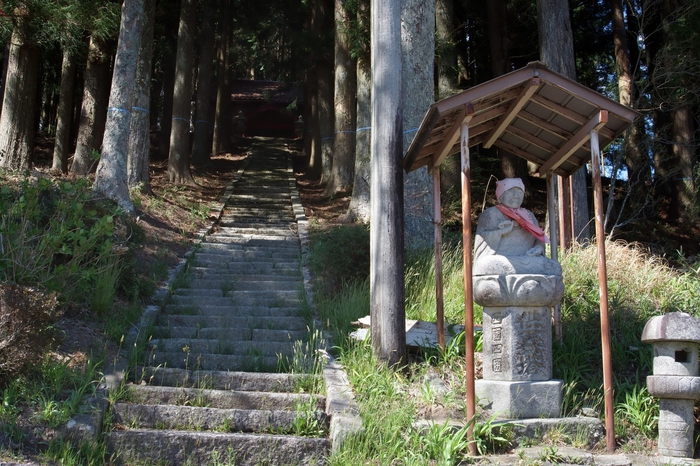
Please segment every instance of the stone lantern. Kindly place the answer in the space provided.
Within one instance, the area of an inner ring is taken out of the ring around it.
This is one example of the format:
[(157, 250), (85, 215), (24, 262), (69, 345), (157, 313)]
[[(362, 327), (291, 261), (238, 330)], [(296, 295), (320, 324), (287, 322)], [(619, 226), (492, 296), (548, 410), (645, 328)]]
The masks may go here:
[(686, 313), (675, 312), (651, 318), (644, 327), (641, 340), (646, 343), (653, 343), (653, 375), (647, 376), (647, 387), (650, 394), (660, 399), (659, 430), (658, 452), (662, 455), (676, 457), (692, 457), (694, 448), (693, 436), (694, 432), (694, 420), (693, 411), (695, 400), (700, 398), (700, 377), (698, 377), (698, 357), (700, 341), (700, 320)]

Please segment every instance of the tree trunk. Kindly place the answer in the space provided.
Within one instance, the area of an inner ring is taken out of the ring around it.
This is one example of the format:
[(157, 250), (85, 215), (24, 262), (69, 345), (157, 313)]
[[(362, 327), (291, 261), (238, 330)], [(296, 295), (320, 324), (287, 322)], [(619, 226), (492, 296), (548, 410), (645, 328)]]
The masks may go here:
[[(651, 169), (649, 157), (645, 154), (644, 134), (643, 121), (632, 124), (625, 134), (623, 150), (628, 172), (627, 179), (629, 205), (633, 214), (644, 209), (649, 192), (648, 186), (651, 180)], [(612, 23), (616, 68), (618, 80), (619, 101), (622, 104), (634, 109), (634, 80), (627, 40), (627, 31), (625, 26), (622, 0), (611, 0)], [(605, 220), (607, 226), (613, 205), (615, 179), (611, 183), (608, 211)]]
[(93, 151), (100, 149), (104, 132), (110, 83), (109, 76), (109, 70), (110, 66), (105, 43), (93, 35), (90, 39), (87, 63), (85, 73), (81, 113), (75, 153), (70, 172), (80, 175), (87, 175), (95, 162), (93, 158)]
[(196, 0), (182, 0), (181, 6), (175, 74), (175, 84), (173, 94), (173, 111), (168, 169), (169, 181), (176, 184), (188, 184), (194, 182), (190, 170), (190, 156), (191, 152), (190, 129), (191, 100), (192, 92), (192, 68), (193, 64), (196, 9)]
[(695, 188), (693, 171), (694, 163), (695, 144), (693, 135), (695, 131), (694, 118), (691, 106), (682, 106), (671, 111), (673, 141), (672, 148), (674, 164), (676, 168), (671, 183), (671, 201), (669, 209), (669, 218), (686, 221), (690, 219), (696, 192)]
[(19, 25), (15, 27), (12, 33), (2, 111), (0, 115), (0, 167), (13, 170), (28, 170), (32, 165), (35, 132), (36, 128), (35, 123), (36, 102), (40, 63), (40, 52), (38, 48), (26, 44), (24, 33)]
[(128, 157), (127, 181), (130, 189), (139, 187), (143, 194), (151, 194), (149, 169), (150, 157), (150, 95), (155, 17), (155, 0), (144, 0), (144, 7), (143, 24), (139, 50), (134, 93), (133, 110), (130, 128), (131, 133), (129, 142)]
[(321, 138), (321, 183), (324, 184), (329, 182), (331, 178), (331, 174), (334, 140), (334, 136), (333, 87), (334, 83), (333, 70), (330, 65), (318, 66), (318, 94), (319, 116), (319, 123)]
[(326, 195), (331, 196), (341, 192), (347, 192), (352, 188), (355, 153), (356, 83), (356, 65), (350, 54), (350, 40), (349, 33), (350, 23), (352, 19), (345, 7), (345, 0), (335, 0), (335, 46), (334, 119), (335, 125), (331, 176), (325, 190)]
[(215, 154), (225, 151), (228, 147), (227, 139), (230, 140), (230, 135), (232, 124), (230, 112), (230, 93), (228, 67), (228, 52), (230, 29), (229, 13), (230, 9), (230, 0), (223, 0), (222, 9), (222, 14), (220, 20), (220, 40), (217, 52), (217, 96), (215, 114), (215, 121), (212, 145), (212, 152)]
[(121, 24), (111, 88), (108, 113), (104, 136), (103, 151), (97, 168), (93, 192), (115, 201), (126, 213), (134, 214), (134, 208), (129, 196), (127, 181), (127, 158), (129, 142), (131, 117), (131, 109), (133, 105), (134, 89), (139, 53), (144, 5), (144, 0), (125, 0), (122, 9)]
[[(495, 0), (487, 2), (488, 31), (491, 62), (491, 76), (495, 78), (511, 71), (510, 57), (508, 51), (507, 1), (503, 0)], [(527, 165), (527, 161), (501, 148), (495, 148), (499, 156), (502, 176), (506, 178), (521, 178), (526, 188), (525, 192), (529, 192), (529, 175)]]
[(438, 78), (438, 99), (442, 99), (450, 96), (457, 92), (458, 87), (456, 43), (455, 39), (456, 31), (454, 24), (454, 9), (453, 0), (436, 0), (435, 4), (436, 14), (436, 55)]
[(372, 83), (370, 63), (361, 57), (357, 61), (357, 104), (355, 162), (353, 190), (348, 213), (349, 219), (356, 219), (366, 223), (370, 221), (371, 197), (370, 199), (371, 176), (371, 98)]
[[(576, 79), (575, 59), (573, 45), (573, 37), (568, 2), (564, 0), (537, 0), (538, 22), (540, 50), (540, 59), (552, 70), (574, 80)], [(590, 217), (588, 203), (586, 169), (583, 167), (571, 176), (571, 199), (573, 211), (573, 236), (579, 243), (591, 238), (589, 223)]]
[(197, 93), (194, 128), (194, 137), (192, 163), (196, 165), (207, 165), (211, 164), (210, 154), (212, 145), (211, 136), (213, 128), (211, 110), (211, 98), (213, 63), (215, 53), (215, 18), (217, 10), (213, 0), (205, 0), (204, 12), (201, 31), (202, 32), (200, 58), (198, 70)]
[[(422, 0), (404, 0), (401, 7), (402, 23), (402, 78), (403, 120), (404, 134), (403, 149), (407, 149), (421, 123), (427, 109), (433, 103), (434, 71), (432, 61), (424, 58), (434, 56), (435, 19), (434, 2)], [(434, 180), (427, 170), (416, 170), (405, 176), (404, 183), (404, 207), (405, 243), (408, 248), (432, 247), (434, 237), (432, 192)]]
[[(330, 48), (327, 44), (328, 41), (321, 41), (313, 48), (313, 65), (309, 74), (309, 104), (311, 113), (309, 123), (311, 135), (310, 149), (306, 175), (310, 179), (317, 180), (321, 178), (323, 161), (322, 152), (322, 140), (325, 134), (321, 127), (322, 123), (321, 108), (321, 90), (319, 82), (329, 64), (330, 58)], [(333, 12), (333, 0), (314, 0), (311, 12), (311, 30), (314, 35), (320, 37), (328, 30), (332, 28)]]
[(68, 166), (67, 163), (70, 150), (70, 134), (72, 118), (73, 104), (73, 90), (75, 81), (76, 57), (67, 50), (65, 50), (63, 55), (59, 101), (57, 115), (55, 142), (53, 155), (52, 170), (58, 172), (67, 173)]
[[(372, 224), (370, 230), (370, 286), (371, 342), (373, 350), (378, 359), (394, 366), (400, 366), (406, 357), (404, 270), (402, 160), (403, 148), (402, 124), (403, 120), (402, 100), (401, 33), (401, 2), (397, 0), (371, 0), (372, 28), (371, 66), (373, 79), (372, 96), (372, 149), (371, 210)], [(424, 27), (429, 33), (433, 33), (433, 28)]]

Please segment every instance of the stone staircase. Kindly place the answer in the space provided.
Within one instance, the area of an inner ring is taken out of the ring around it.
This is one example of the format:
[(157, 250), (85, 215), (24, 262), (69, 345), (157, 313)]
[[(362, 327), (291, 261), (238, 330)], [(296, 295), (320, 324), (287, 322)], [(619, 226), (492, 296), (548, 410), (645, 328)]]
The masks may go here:
[[(295, 189), (287, 152), (271, 141), (259, 141), (246, 167), (235, 183), (217, 224), (198, 246), (174, 285), (166, 305), (155, 316), (140, 365), (129, 370), (129, 382), (122, 386), (119, 401), (111, 405), (111, 417), (104, 434), (118, 464), (139, 465), (297, 465), (324, 464), (333, 446), (329, 433), (333, 409), (324, 392), (329, 383), (319, 374), (330, 370), (315, 370), (323, 343), (317, 332), (310, 332), (313, 324), (301, 262), (301, 247), (292, 199)], [(336, 411), (348, 409), (345, 402)]]

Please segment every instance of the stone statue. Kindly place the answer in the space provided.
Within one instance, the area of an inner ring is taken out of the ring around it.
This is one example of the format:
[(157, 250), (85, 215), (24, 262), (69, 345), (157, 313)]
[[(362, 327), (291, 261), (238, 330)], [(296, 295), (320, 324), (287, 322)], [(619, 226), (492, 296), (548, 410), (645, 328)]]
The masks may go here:
[(475, 237), (473, 275), (536, 274), (562, 276), (561, 267), (559, 263), (544, 256), (544, 245), (549, 242), (543, 231), (539, 226), (533, 213), (521, 207), (524, 196), (524, 184), (520, 178), (508, 178), (497, 182), (496, 195), (499, 204), (484, 211), (479, 218)]
[(563, 294), (562, 272), (560, 264), (544, 255), (544, 247), (548, 240), (543, 231), (539, 226), (533, 213), (521, 207), (524, 196), (524, 184), (520, 178), (508, 178), (497, 182), (496, 194), (498, 205), (485, 210), (480, 216), (478, 221), (474, 246), (474, 259), (472, 273), (474, 280), (474, 300), (481, 305), (549, 305), (550, 302), (558, 302)]

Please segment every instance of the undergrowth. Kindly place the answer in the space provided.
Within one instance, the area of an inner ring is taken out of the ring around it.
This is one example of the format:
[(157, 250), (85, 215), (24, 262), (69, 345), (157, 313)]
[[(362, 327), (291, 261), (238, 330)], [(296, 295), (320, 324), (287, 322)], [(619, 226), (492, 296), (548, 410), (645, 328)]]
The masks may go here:
[[(334, 350), (346, 369), (357, 396), (366, 431), (348, 442), (331, 460), (331, 464), (457, 464), (467, 451), (467, 444), (460, 430), (433, 425), (426, 432), (416, 428), (415, 423), (426, 404), (452, 406), (455, 420), (465, 422), (464, 399), (464, 339), (456, 339), (444, 350), (429, 350), (411, 357), (401, 370), (389, 370), (374, 358), (368, 341), (356, 341), (348, 336), (355, 329), (352, 322), (370, 313), (369, 252), (356, 245), (367, 245), (367, 232), (361, 228), (336, 227), (312, 234), (312, 270), (316, 275), (317, 307), (324, 322), (334, 333)], [(636, 245), (608, 241), (606, 245), (617, 442), (626, 451), (647, 452), (657, 436), (658, 402), (645, 390), (645, 380), (652, 370), (652, 346), (641, 342), (642, 328), (651, 317), (670, 311), (684, 311), (700, 317), (700, 281), (698, 264), (688, 264), (683, 268), (675, 268)], [(602, 362), (596, 248), (579, 246), (563, 254), (562, 265), (566, 290), (562, 303), (563, 339), (553, 345), (554, 376), (564, 380), (563, 415), (571, 416), (594, 413), (603, 419)], [(406, 318), (435, 321), (434, 252), (425, 250), (409, 253), (406, 259)], [(449, 243), (444, 248), (445, 319), (448, 324), (463, 323), (464, 299), (461, 243)], [(492, 428), (493, 419), (477, 418), (480, 428), (476, 440), (481, 454), (507, 448), (511, 441), (507, 434), (501, 435)], [(450, 392), (438, 400), (423, 378), (428, 366), (436, 371)], [(352, 279), (342, 281), (345, 269), (352, 271)], [(481, 310), (475, 305), (476, 323), (481, 321)], [(325, 280), (330, 276), (334, 277), (330, 285)], [(451, 448), (459, 451), (452, 456)], [(352, 256), (344, 252), (353, 249)], [(500, 440), (489, 443), (488, 438)]]

